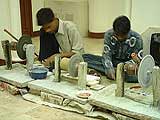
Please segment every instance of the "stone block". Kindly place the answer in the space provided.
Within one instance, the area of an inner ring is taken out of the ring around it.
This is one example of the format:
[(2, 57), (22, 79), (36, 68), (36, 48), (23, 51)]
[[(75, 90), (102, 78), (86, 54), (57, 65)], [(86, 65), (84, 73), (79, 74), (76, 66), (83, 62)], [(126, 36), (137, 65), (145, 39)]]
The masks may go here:
[(62, 105), (63, 101), (64, 98), (61, 96), (53, 94), (45, 93), (46, 92), (41, 92), (41, 98), (44, 102), (45, 101), (55, 104), (60, 105)]

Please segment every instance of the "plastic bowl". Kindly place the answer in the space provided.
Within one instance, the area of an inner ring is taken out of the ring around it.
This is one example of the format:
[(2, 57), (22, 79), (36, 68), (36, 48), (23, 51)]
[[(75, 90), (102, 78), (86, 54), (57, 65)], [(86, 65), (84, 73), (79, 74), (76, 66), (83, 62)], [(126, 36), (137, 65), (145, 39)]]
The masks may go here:
[(45, 68), (39, 67), (41, 68), (33, 68), (29, 71), (29, 75), (30, 75), (32, 79), (43, 79), (47, 77), (47, 74), (48, 70), (49, 69)]

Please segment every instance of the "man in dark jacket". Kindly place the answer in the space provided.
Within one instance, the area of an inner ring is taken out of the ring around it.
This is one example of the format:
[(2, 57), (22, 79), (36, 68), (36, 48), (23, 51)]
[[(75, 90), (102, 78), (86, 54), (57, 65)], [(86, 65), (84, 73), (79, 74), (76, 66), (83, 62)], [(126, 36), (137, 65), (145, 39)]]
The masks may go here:
[(89, 54), (85, 54), (83, 55), (84, 61), (88, 62), (88, 67), (92, 68), (96, 70), (104, 73), (107, 77), (111, 79), (115, 79), (115, 72), (114, 67), (118, 66), (116, 65), (122, 62), (124, 63), (129, 62), (134, 62), (131, 57), (131, 54), (134, 53), (138, 54), (139, 58), (142, 51), (143, 45), (141, 36), (137, 33), (131, 30), (130, 20), (125, 16), (120, 16), (116, 18), (113, 23), (113, 28), (105, 32), (104, 39), (104, 48), (102, 56), (98, 56)]

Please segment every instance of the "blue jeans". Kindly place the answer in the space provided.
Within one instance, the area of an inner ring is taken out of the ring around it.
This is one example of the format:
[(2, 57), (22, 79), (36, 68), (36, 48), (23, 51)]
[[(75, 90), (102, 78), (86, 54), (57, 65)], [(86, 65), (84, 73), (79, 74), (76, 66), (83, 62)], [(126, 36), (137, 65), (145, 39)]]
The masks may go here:
[[(104, 67), (102, 63), (102, 56), (95, 55), (91, 54), (83, 54), (82, 56), (84, 60), (84, 62), (87, 62), (88, 63), (88, 67), (96, 70), (102, 73), (105, 73), (105, 71)], [(138, 81), (137, 75), (130, 75), (130, 76), (125, 74), (125, 81), (128, 82), (133, 83), (137, 83)], [(115, 66), (119, 63), (121, 62), (117, 62), (116, 60)]]
[(87, 62), (88, 63), (88, 67), (96, 70), (102, 73), (105, 73), (105, 71), (104, 67), (102, 63), (102, 56), (95, 55), (91, 54), (83, 54), (82, 56), (84, 60), (84, 62)]

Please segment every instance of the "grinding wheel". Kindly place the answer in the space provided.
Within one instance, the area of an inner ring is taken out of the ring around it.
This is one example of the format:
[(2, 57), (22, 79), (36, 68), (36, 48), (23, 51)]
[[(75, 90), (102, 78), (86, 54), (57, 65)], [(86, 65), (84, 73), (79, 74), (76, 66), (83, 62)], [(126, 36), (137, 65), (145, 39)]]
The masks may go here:
[(155, 62), (152, 56), (150, 55), (146, 55), (142, 60), (139, 67), (138, 72), (138, 80), (139, 82), (142, 87), (149, 87), (152, 83), (151, 74), (153, 70), (154, 65), (155, 67)]
[(84, 61), (82, 56), (79, 54), (74, 54), (70, 59), (69, 63), (68, 67), (69, 65), (68, 71), (71, 76), (76, 77), (78, 76), (78, 67), (79, 63)]
[(26, 59), (26, 53), (24, 49), (23, 48), (24, 45), (27, 44), (32, 44), (32, 41), (30, 36), (25, 35), (21, 37), (18, 41), (17, 46), (16, 44), (17, 52), (18, 56), (22, 59)]

